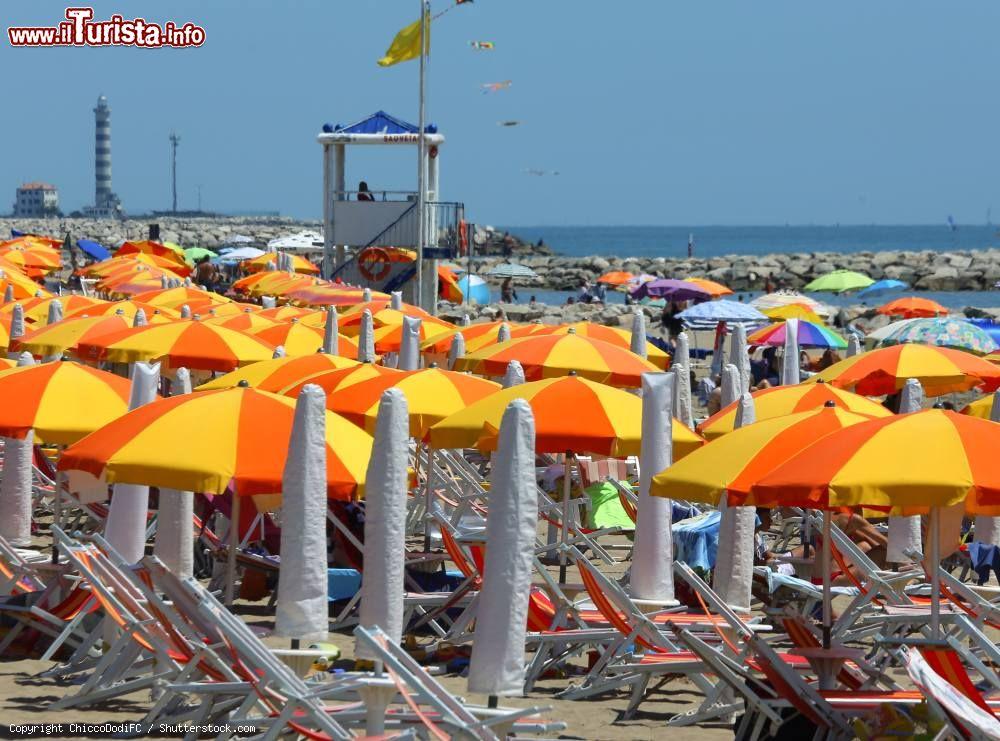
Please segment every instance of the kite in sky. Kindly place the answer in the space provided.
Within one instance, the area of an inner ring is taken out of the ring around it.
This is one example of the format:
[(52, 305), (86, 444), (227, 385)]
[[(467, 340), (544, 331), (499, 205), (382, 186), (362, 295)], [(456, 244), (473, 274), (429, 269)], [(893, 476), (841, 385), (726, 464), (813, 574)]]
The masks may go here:
[(487, 93), (497, 92), (509, 88), (512, 83), (511, 79), (501, 82), (487, 83), (482, 85), (484, 94)]
[(503, 121), (499, 121), (497, 126), (506, 127), (511, 127), (520, 125), (521, 122), (516, 120), (507, 120)]
[(560, 172), (556, 171), (548, 171), (540, 169), (533, 168), (525, 169), (525, 173), (534, 176), (542, 176), (549, 175), (558, 176)]
[(493, 50), (495, 46), (494, 42), (488, 41), (470, 41), (470, 46), (475, 50)]

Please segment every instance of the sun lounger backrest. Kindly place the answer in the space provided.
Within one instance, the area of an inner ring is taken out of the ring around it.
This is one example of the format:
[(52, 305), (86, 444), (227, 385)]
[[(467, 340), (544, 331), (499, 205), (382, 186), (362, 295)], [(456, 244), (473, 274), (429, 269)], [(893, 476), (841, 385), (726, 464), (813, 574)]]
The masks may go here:
[(984, 738), (1000, 738), (1000, 724), (993, 712), (988, 709), (984, 710), (979, 703), (973, 701), (947, 678), (931, 667), (920, 652), (904, 648), (904, 665), (911, 679), (928, 698), (929, 702), (944, 715), (954, 730), (964, 738), (974, 738), (974, 733), (970, 730), (975, 728), (976, 736)]
[(527, 619), (528, 630), (534, 632), (544, 632), (550, 630), (556, 615), (556, 610), (554, 605), (545, 593), (537, 587), (531, 589), (529, 596)]
[[(800, 615), (782, 617), (782, 623), (792, 643), (799, 648), (817, 648), (821, 646), (821, 642), (805, 623)], [(863, 686), (863, 682), (849, 670), (847, 666), (843, 666), (837, 676), (839, 682), (849, 689), (859, 689)]]
[(960, 657), (953, 648), (922, 646), (919, 649), (920, 654), (933, 671), (946, 680), (969, 700), (986, 711), (992, 712), (979, 690), (975, 685)]

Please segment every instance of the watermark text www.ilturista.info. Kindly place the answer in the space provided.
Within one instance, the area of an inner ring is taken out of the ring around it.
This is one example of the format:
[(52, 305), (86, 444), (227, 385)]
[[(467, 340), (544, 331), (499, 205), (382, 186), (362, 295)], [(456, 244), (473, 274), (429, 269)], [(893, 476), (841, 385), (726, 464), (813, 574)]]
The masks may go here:
[(65, 10), (65, 20), (54, 26), (25, 26), (8, 28), (8, 38), (11, 45), (16, 47), (101, 46), (126, 46), (144, 48), (180, 48), (201, 46), (205, 41), (205, 29), (191, 22), (180, 24), (170, 21), (161, 24), (148, 21), (142, 18), (127, 19), (117, 13), (104, 21), (94, 21), (94, 10), (88, 7), (70, 7)]

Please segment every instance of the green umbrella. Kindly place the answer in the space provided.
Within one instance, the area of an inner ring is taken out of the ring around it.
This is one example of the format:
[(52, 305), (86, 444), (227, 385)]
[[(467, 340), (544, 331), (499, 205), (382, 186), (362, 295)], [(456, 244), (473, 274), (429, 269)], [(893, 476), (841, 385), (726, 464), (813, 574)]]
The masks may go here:
[(814, 280), (805, 286), (803, 290), (816, 292), (820, 291), (841, 292), (856, 290), (868, 287), (874, 283), (872, 279), (860, 273), (847, 270), (835, 270)]
[(193, 265), (198, 261), (206, 257), (210, 259), (214, 258), (218, 255), (212, 251), (202, 247), (193, 247), (185, 249), (183, 252), (185, 259), (188, 263)]

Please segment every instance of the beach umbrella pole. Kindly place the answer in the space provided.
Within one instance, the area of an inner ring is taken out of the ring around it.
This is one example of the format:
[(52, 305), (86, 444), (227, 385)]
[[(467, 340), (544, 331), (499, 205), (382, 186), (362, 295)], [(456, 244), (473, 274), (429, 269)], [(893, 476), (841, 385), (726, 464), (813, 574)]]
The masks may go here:
[[(572, 452), (567, 450), (565, 454), (564, 465), (564, 476), (562, 510), (561, 536), (564, 546), (568, 541), (568, 523), (570, 503), (572, 468)], [(567, 566), (567, 556), (565, 551), (560, 551), (560, 571), (559, 584), (566, 584)]]
[(940, 549), (940, 508), (935, 506), (930, 508), (929, 526), (931, 531), (930, 536), (930, 556), (929, 560), (931, 592), (931, 624), (932, 640), (938, 640), (940, 630), (940, 585), (939, 581)]
[(239, 543), (240, 498), (233, 490), (229, 536), (229, 547), (227, 555), (227, 566), (225, 596), (226, 605), (233, 605), (236, 568), (236, 553)]
[(430, 517), (433, 507), (433, 490), (432, 485), (434, 449), (429, 445), (425, 445), (427, 464), (425, 492), (425, 499), (424, 528), (425, 532), (424, 543), (424, 551), (429, 553), (431, 544), (431, 522)]
[(822, 633), (824, 649), (829, 649), (831, 644), (832, 608), (831, 559), (831, 518), (829, 510), (823, 510), (822, 539), (822, 557), (823, 579), (822, 612), (823, 622)]

